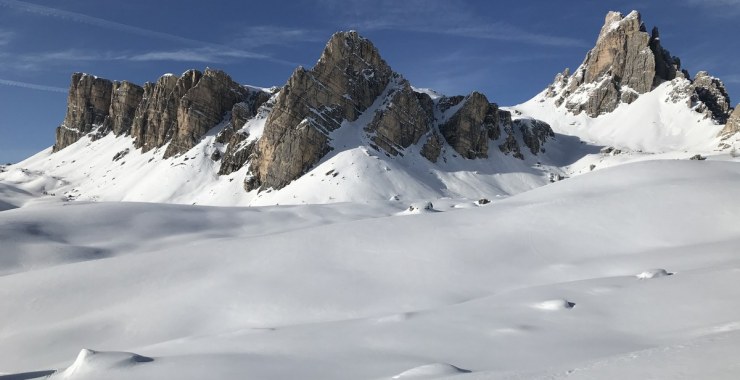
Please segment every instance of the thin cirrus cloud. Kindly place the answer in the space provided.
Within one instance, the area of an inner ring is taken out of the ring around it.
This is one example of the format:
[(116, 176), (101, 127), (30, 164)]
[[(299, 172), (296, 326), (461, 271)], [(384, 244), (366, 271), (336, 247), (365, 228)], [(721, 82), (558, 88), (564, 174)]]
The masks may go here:
[(0, 29), (0, 46), (8, 45), (14, 37), (14, 33), (10, 31)]
[(0, 79), (0, 85), (15, 87), (23, 88), (42, 91), (62, 93), (67, 93), (68, 89), (65, 88), (49, 86), (17, 81), (2, 79)]
[(459, 0), (442, 1), (410, 0), (403, 1), (387, 0), (369, 1), (359, 0), (324, 0), (320, 3), (328, 9), (342, 9), (342, 16), (350, 26), (366, 31), (377, 30), (391, 30), (443, 35), (471, 38), (515, 42), (537, 45), (559, 47), (583, 47), (589, 45), (580, 39), (558, 36), (547, 33), (528, 32), (511, 24), (493, 20), (483, 20), (470, 7), (468, 2)]
[(728, 74), (720, 76), (724, 82), (734, 84), (740, 84), (740, 74)]
[(740, 15), (740, 0), (685, 0), (684, 4), (690, 7), (701, 9), (718, 18), (733, 18)]
[[(148, 53), (132, 56), (132, 59), (141, 61), (149, 59), (189, 60), (197, 62), (214, 62), (214, 60), (208, 60), (207, 57), (227, 56), (233, 58), (266, 60), (282, 64), (294, 64), (290, 62), (281, 60), (265, 54), (236, 49), (232, 47), (184, 37), (168, 33), (156, 31), (87, 15), (15, 0), (0, 0), (0, 6), (18, 11), (75, 22), (131, 34), (199, 47), (192, 49), (184, 49), (172, 52)], [(222, 54), (206, 53), (221, 49), (226, 52)], [(0, 43), (2, 40), (2, 35), (0, 35)]]
[(727, 7), (725, 6), (734, 7), (740, 7), (740, 0), (686, 0), (689, 5), (701, 6), (718, 7)]
[(395, 30), (462, 37), (515, 42), (521, 42), (536, 45), (543, 45), (557, 47), (585, 47), (589, 45), (582, 40), (565, 37), (561, 37), (527, 32), (516, 27), (503, 23), (490, 23), (483, 25), (473, 25), (461, 27), (450, 27), (442, 28), (419, 24), (397, 23), (391, 23), (387, 21), (382, 21), (378, 22), (374, 20), (358, 24), (366, 30)]
[(25, 2), (16, 0), (0, 0), (0, 7), (4, 7), (14, 9), (19, 11), (44, 16), (53, 17), (65, 20), (133, 34), (188, 44), (208, 44), (205, 42), (196, 40), (162, 32), (155, 31), (113, 21), (90, 16), (83, 14)]
[[(183, 49), (164, 51), (156, 51), (141, 53), (119, 55), (113, 58), (117, 60), (140, 61), (177, 61), (207, 63), (224, 63), (238, 59), (259, 59), (264, 56), (237, 49), (221, 49), (206, 47), (207, 48)], [(296, 65), (292, 62), (271, 58), (272, 61), (279, 62), (288, 65)]]
[[(211, 47), (158, 51), (152, 51), (140, 53), (111, 51), (95, 51), (75, 49), (47, 52), (19, 54), (10, 55), (5, 53), (0, 53), (0, 62), (4, 70), (39, 71), (47, 69), (52, 65), (65, 65), (71, 62), (77, 63), (84, 62), (113, 61), (148, 62), (155, 61), (190, 62), (212, 64), (217, 63), (221, 64), (243, 59), (255, 58), (251, 53), (236, 49), (220, 49)], [(275, 59), (271, 60), (287, 65), (298, 66), (298, 63)]]
[(320, 42), (327, 38), (327, 36), (316, 30), (264, 25), (262, 26), (250, 26), (239, 32), (240, 37), (236, 37), (236, 42), (239, 46), (243, 46), (249, 48), (255, 48), (264, 46), (285, 45), (304, 42)]

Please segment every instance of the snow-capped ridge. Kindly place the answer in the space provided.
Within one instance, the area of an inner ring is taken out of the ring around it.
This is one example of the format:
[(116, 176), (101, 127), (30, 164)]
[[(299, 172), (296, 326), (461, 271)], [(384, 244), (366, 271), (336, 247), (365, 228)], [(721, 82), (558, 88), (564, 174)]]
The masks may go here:
[[(180, 76), (164, 76), (141, 87), (131, 84), (73, 77), (69, 109), (86, 109), (81, 115), (70, 111), (58, 131), (54, 153), (43, 152), (0, 175), (0, 179), (17, 176), (16, 167), (28, 170), (37, 179), (21, 178), (15, 184), (29, 191), (65, 194), (69, 199), (154, 201), (219, 205), (250, 205), (371, 200), (385, 200), (397, 194), (411, 201), (433, 200), (439, 197), (462, 197), (470, 200), (507, 196), (568, 177), (656, 154), (678, 155), (678, 149), (705, 156), (718, 146), (716, 116), (728, 109), (721, 81), (700, 73), (693, 82), (680, 74), (680, 62), (660, 46), (657, 30), (648, 35), (637, 12), (626, 16), (609, 13), (605, 26), (610, 28), (573, 76), (566, 70), (547, 91), (525, 104), (511, 108), (501, 107), (476, 90), (467, 95), (447, 96), (428, 89), (414, 88), (401, 74), (394, 72), (371, 41), (352, 31), (333, 34), (313, 69), (297, 68), (284, 86), (268, 89), (238, 84), (220, 70), (188, 70)], [(644, 57), (655, 57), (656, 66), (643, 78), (624, 78), (616, 88), (614, 69), (637, 73), (644, 62), (621, 64), (618, 56), (589, 62), (594, 55), (609, 54), (609, 45), (624, 41), (628, 49), (642, 49)], [(586, 109), (593, 105), (595, 95), (602, 106), (613, 89), (613, 111), (589, 118), (586, 111), (574, 115), (571, 108)], [(622, 154), (599, 154), (607, 146)], [(730, 149), (735, 141), (722, 140), (723, 149)]]
[(588, 53), (583, 62), (571, 75), (568, 69), (556, 76), (554, 81), (546, 90), (547, 96), (555, 99), (555, 105), (564, 107), (574, 114), (585, 113), (592, 117), (597, 117), (612, 112), (623, 103), (630, 104), (642, 95), (655, 90), (660, 84), (680, 78), (691, 81), (690, 98), (686, 105), (708, 115), (719, 124), (724, 124), (730, 112), (729, 99), (722, 83), (716, 78), (711, 78), (704, 72), (699, 72), (695, 79), (691, 79), (688, 72), (681, 67), (681, 61), (662, 46), (659, 32), (656, 26), (649, 34), (638, 11), (632, 11), (627, 17), (618, 12), (609, 12), (595, 45)]

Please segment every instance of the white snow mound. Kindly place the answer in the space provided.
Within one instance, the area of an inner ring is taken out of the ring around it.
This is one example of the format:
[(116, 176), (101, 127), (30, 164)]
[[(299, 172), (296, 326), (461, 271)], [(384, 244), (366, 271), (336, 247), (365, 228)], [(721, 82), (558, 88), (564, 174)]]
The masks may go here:
[(556, 299), (552, 300), (548, 300), (534, 305), (536, 309), (537, 308), (543, 310), (563, 310), (572, 309), (575, 305), (575, 303), (564, 299)]
[(392, 377), (392, 379), (428, 379), (454, 375), (465, 373), (470, 373), (471, 371), (463, 369), (447, 363), (434, 363), (413, 368)]
[(669, 272), (664, 269), (650, 269), (652, 270), (647, 270), (640, 273), (635, 276), (639, 279), (652, 279), (652, 278), (668, 276), (674, 274)]
[(107, 370), (124, 368), (144, 363), (152, 362), (154, 359), (136, 354), (127, 352), (112, 352), (96, 351), (89, 349), (82, 349), (73, 364), (63, 371), (51, 376), (51, 378), (75, 379), (81, 376), (88, 376), (97, 373), (102, 373)]

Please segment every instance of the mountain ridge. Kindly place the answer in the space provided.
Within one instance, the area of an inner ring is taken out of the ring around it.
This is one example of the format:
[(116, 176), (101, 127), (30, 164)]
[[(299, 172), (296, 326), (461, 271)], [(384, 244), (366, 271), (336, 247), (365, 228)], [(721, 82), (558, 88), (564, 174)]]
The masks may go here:
[(673, 55), (661, 45), (660, 34), (657, 27), (648, 32), (639, 12), (633, 11), (626, 16), (619, 12), (611, 11), (607, 15), (594, 47), (588, 52), (583, 62), (571, 76), (568, 69), (556, 76), (554, 81), (547, 89), (547, 96), (554, 98), (557, 106), (563, 106), (575, 114), (582, 112), (594, 117), (614, 111), (620, 103), (630, 104), (640, 96), (653, 90), (661, 84), (678, 78), (690, 80), (691, 84), (685, 91), (690, 94), (687, 104), (715, 120), (720, 124), (724, 124), (732, 111), (729, 97), (722, 82), (703, 71), (698, 72), (695, 78), (691, 79), (689, 72), (681, 67), (681, 60)]
[[(609, 12), (595, 44), (573, 76), (566, 71), (540, 94), (520, 106), (500, 107), (478, 91), (464, 96), (448, 96), (417, 89), (383, 60), (374, 44), (354, 31), (334, 33), (313, 68), (297, 68), (284, 86), (268, 90), (238, 84), (219, 70), (188, 70), (180, 76), (169, 74), (142, 86), (77, 73), (72, 76), (67, 114), (58, 131), (53, 153), (20, 164), (42, 176), (63, 178), (67, 185), (52, 185), (56, 180), (48, 179), (43, 191), (60, 190), (77, 200), (81, 187), (96, 194), (91, 199), (163, 201), (204, 203), (204, 195), (227, 191), (231, 194), (209, 204), (260, 204), (396, 198), (455, 197), (472, 198), (505, 196), (599, 168), (633, 160), (644, 160), (652, 153), (676, 159), (689, 151), (704, 155), (726, 152), (736, 144), (737, 119), (721, 81), (701, 71), (693, 78), (662, 45), (657, 27), (649, 34), (638, 12), (627, 14)], [(102, 194), (102, 190), (125, 177), (132, 194), (144, 182), (156, 182), (146, 172), (156, 172), (170, 196), (160, 197), (148, 188), (138, 196)], [(624, 153), (619, 157), (598, 153), (601, 148)], [(102, 162), (95, 150), (112, 156), (110, 163)], [(416, 181), (418, 186), (403, 186), (402, 181)], [(187, 166), (189, 175), (173, 172)], [(87, 178), (69, 174), (82, 170)], [(95, 143), (110, 136), (118, 140)], [(308, 193), (326, 193), (324, 198)], [(359, 184), (369, 180), (376, 185)]]
[(488, 158), (488, 140), (497, 140), (503, 136), (499, 150), (520, 159), (524, 158), (513, 128), (517, 127), (525, 136), (525, 148), (535, 156), (552, 133), (547, 123), (513, 123), (511, 116), (478, 92), (465, 96), (444, 97), (434, 100), (426, 93), (414, 91), (409, 82), (387, 64), (372, 43), (354, 31), (334, 33), (313, 69), (297, 68), (275, 97), (267, 113), (261, 135), (250, 146), (240, 146), (246, 136), (229, 132), (255, 117), (260, 106), (270, 98), (263, 92), (255, 92), (235, 83), (223, 72), (207, 68), (204, 72), (189, 69), (181, 76), (165, 75), (156, 82), (139, 87), (128, 82), (113, 82), (85, 74), (75, 73), (72, 78), (67, 116), (59, 129), (54, 151), (58, 152), (86, 134), (94, 139), (111, 132), (118, 136), (126, 134), (134, 137), (136, 147), (144, 151), (165, 147), (163, 158), (184, 154), (213, 127), (225, 120), (230, 124), (220, 141), (227, 148), (211, 157), (224, 160), (218, 173), (229, 174), (248, 164), (250, 173), (245, 179), (245, 191), (282, 188), (305, 173), (333, 149), (329, 133), (359, 118), (380, 96), (385, 97), (361, 129), (368, 135), (367, 144), (374, 150), (396, 156), (412, 145), (423, 143), (424, 156), (434, 163), (447, 146), (467, 159)]

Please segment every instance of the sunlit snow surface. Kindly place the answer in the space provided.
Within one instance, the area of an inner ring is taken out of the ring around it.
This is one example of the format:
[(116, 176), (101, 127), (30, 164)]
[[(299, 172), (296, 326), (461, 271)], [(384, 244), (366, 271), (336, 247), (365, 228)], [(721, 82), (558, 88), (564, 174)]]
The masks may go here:
[[(217, 178), (217, 165), (207, 158), (217, 146), (212, 134), (188, 154), (166, 161), (157, 150), (143, 154), (133, 149), (118, 162), (111, 157), (131, 145), (131, 140), (108, 137), (92, 142), (86, 139), (52, 156), (46, 151), (0, 174), (0, 380), (23, 379), (50, 375), (52, 379), (584, 379), (662, 378), (669, 379), (737, 379), (740, 375), (740, 254), (739, 163), (726, 151), (716, 151), (718, 126), (694, 113), (685, 113), (662, 101), (660, 88), (614, 116), (595, 119), (564, 114), (538, 99), (509, 109), (549, 121), (558, 135), (542, 156), (519, 160), (495, 154), (488, 160), (470, 161), (449, 155), (447, 163), (433, 164), (415, 156), (414, 146), (401, 158), (391, 158), (364, 147), (363, 137), (341, 128), (332, 138), (336, 150), (308, 175), (280, 191), (247, 194), (241, 189), (246, 170)], [(550, 172), (571, 178), (549, 184)], [(605, 145), (620, 149), (620, 154), (598, 152)], [(668, 128), (676, 128), (675, 137), (658, 138)], [(687, 160), (697, 152), (710, 157), (704, 161)], [(648, 110), (658, 106), (663, 116), (653, 119)], [(230, 206), (218, 207), (194, 206), (190, 203)]]
[[(736, 378), (739, 372), (735, 359), (740, 352), (740, 285), (740, 232), (738, 228), (740, 165), (734, 162), (667, 160), (627, 164), (566, 180), (483, 206), (456, 208), (453, 200), (434, 205), (436, 212), (397, 217), (403, 209), (392, 202), (256, 208), (223, 208), (137, 203), (46, 202), (0, 212), (1, 262), (0, 295), (5, 313), (0, 314), (0, 368), (7, 373), (54, 370), (76, 365), (86, 370), (58, 372), (60, 378), (156, 379), (244, 378), (276, 379), (293, 378), (347, 379), (432, 378), (453, 375), (452, 368), (463, 369), (454, 378), (550, 378), (554, 377), (607, 378), (641, 377), (644, 372), (667, 378)], [(81, 361), (75, 358), (83, 348), (101, 352)], [(153, 361), (134, 361), (131, 355), (107, 351), (136, 353)], [(674, 275), (660, 277), (658, 267)]]

